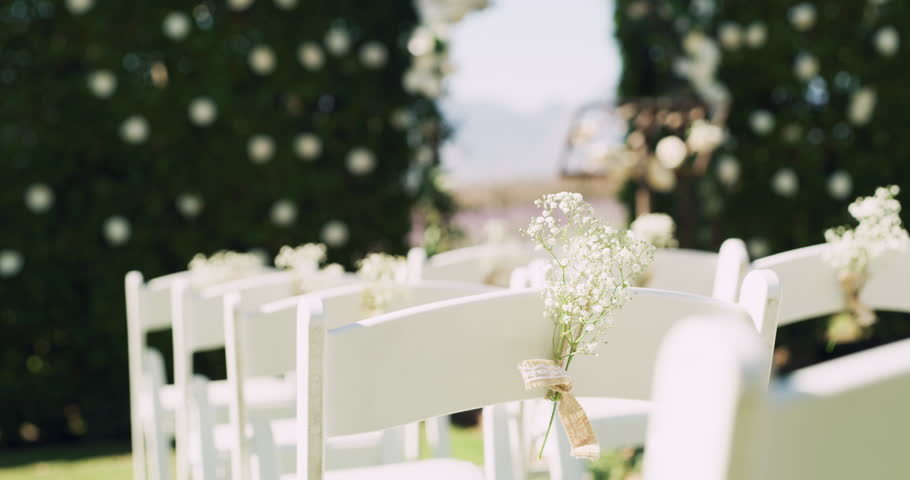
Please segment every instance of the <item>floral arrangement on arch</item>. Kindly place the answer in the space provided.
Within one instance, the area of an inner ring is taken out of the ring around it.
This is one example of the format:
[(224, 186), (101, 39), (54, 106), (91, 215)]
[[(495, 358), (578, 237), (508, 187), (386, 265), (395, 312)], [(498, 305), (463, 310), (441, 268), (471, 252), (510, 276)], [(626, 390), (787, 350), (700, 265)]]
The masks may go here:
[(848, 208), (849, 213), (859, 224), (852, 228), (844, 226), (829, 229), (824, 233), (828, 247), (822, 258), (834, 269), (845, 296), (846, 311), (832, 318), (827, 333), (829, 344), (857, 341), (876, 320), (875, 312), (859, 299), (859, 295), (869, 276), (869, 266), (874, 259), (889, 251), (906, 249), (909, 238), (900, 218), (901, 203), (895, 198), (901, 190), (897, 185), (877, 188), (873, 196), (857, 198)]
[[(529, 360), (519, 366), (527, 387), (547, 386), (550, 392), (547, 397), (554, 402), (544, 445), (558, 408), (575, 456), (595, 459), (599, 454), (599, 447), (584, 413), (568, 391), (571, 387), (566, 372), (576, 355), (596, 355), (596, 350), (613, 324), (614, 316), (632, 296), (629, 289), (653, 260), (655, 246), (634, 236), (631, 231), (615, 228), (601, 222), (594, 214), (592, 207), (577, 193), (562, 192), (545, 196), (534, 203), (542, 212), (532, 219), (524, 233), (534, 241), (537, 248), (548, 253), (551, 258), (546, 267), (546, 279), (543, 291), (544, 313), (554, 323), (552, 360)], [(553, 378), (554, 374), (565, 378), (558, 385), (540, 380)], [(581, 417), (585, 419), (582, 426), (576, 420)]]

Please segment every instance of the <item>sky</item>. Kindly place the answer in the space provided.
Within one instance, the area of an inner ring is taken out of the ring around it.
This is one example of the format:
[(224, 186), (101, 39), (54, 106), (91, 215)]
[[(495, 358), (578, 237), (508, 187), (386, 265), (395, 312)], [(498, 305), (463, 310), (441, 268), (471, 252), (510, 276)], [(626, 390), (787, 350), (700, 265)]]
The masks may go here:
[(552, 178), (556, 176), (559, 155), (567, 132), (569, 117), (576, 108), (588, 102), (612, 99), (619, 73), (619, 55), (613, 37), (612, 0), (492, 0), (488, 9), (470, 14), (454, 28), (451, 44), (451, 58), (456, 70), (448, 80), (448, 92), (441, 102), (447, 119), (455, 129), (455, 133), (443, 150), (443, 163), (453, 185), (493, 183), (519, 178), (526, 179)]

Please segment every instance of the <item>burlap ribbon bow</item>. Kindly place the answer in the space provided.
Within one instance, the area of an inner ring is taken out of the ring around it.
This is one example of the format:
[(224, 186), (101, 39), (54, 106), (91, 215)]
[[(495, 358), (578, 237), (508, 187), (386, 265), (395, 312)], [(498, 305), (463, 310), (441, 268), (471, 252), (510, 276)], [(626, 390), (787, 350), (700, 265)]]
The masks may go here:
[(865, 276), (852, 272), (839, 274), (839, 282), (844, 294), (847, 311), (853, 314), (858, 324), (863, 327), (867, 327), (873, 324), (876, 320), (876, 316), (874, 312), (870, 307), (860, 300), (859, 294), (865, 283)]
[(527, 390), (545, 386), (549, 391), (546, 398), (559, 402), (558, 410), (560, 419), (566, 432), (572, 448), (571, 453), (575, 458), (596, 459), (600, 457), (600, 447), (589, 420), (583, 409), (575, 397), (571, 395), (572, 383), (567, 371), (553, 360), (541, 359), (534, 359), (521, 362), (518, 367)]

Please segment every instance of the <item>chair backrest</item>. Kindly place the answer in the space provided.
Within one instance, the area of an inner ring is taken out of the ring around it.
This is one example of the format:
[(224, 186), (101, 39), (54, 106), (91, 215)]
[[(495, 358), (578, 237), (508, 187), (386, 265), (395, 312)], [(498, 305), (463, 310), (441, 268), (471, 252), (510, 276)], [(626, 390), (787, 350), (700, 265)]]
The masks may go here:
[(388, 309), (393, 310), (497, 290), (496, 288), (473, 283), (419, 281), (405, 285), (391, 283), (377, 286), (361, 283), (283, 299), (253, 308), (243, 308), (243, 293), (232, 293), (224, 297), (227, 369), (230, 398), (230, 411), (235, 449), (232, 456), (233, 468), (242, 473), (239, 478), (249, 478), (249, 470), (246, 440), (243, 427), (248, 423), (244, 384), (248, 378), (283, 375), (295, 370), (297, 363), (297, 320), (300, 310), (297, 305), (313, 302), (326, 305), (333, 313), (330, 325), (338, 327), (356, 322), (370, 316), (362, 307), (363, 296), (369, 288), (390, 289), (394, 294)]
[(454, 281), (464, 282), (485, 283), (491, 280), (494, 275), (501, 273), (505, 281), (509, 280), (507, 276), (515, 267), (527, 264), (536, 256), (530, 242), (508, 242), (503, 244), (486, 244), (469, 247), (461, 248), (437, 254), (420, 264), (416, 259), (420, 257), (421, 249), (413, 249), (409, 254), (411, 272), (416, 273), (416, 277), (425, 280)]
[[(362, 298), (368, 286), (364, 284), (356, 284), (288, 298), (245, 309), (245, 292), (239, 292), (224, 298), (228, 350), (237, 346), (235, 351), (229, 351), (228, 355), (236, 355), (238, 372), (241, 376), (274, 376), (294, 371), (296, 364), (296, 336), (298, 305), (313, 298), (318, 298), (327, 311), (332, 311), (331, 318), (326, 318), (328, 328), (337, 328), (357, 322), (370, 316), (362, 307)], [(387, 285), (397, 293), (387, 310), (394, 311), (445, 300), (492, 292), (500, 289), (473, 283), (430, 281), (422, 281), (409, 285)]]
[(658, 249), (655, 254), (654, 262), (649, 270), (650, 276), (646, 287), (677, 291), (707, 296), (734, 302), (739, 292), (740, 283), (748, 270), (748, 256), (744, 243), (738, 239), (729, 239), (722, 244), (718, 253), (685, 249)]
[[(649, 480), (696, 478), (701, 480), (758, 479), (792, 480), (803, 479), (910, 478), (910, 457), (906, 453), (910, 440), (910, 416), (907, 412), (907, 401), (910, 396), (910, 340), (905, 340), (802, 369), (774, 382), (768, 392), (764, 388), (764, 380), (758, 372), (763, 368), (763, 346), (754, 333), (718, 319), (694, 319), (670, 334), (659, 356), (655, 390), (655, 406), (651, 416), (643, 476)], [(728, 332), (722, 344), (704, 337), (718, 331), (721, 323)]]
[[(195, 352), (215, 349), (223, 347), (225, 342), (223, 301), (225, 295), (234, 292), (241, 292), (244, 305), (254, 306), (296, 295), (298, 286), (297, 279), (290, 271), (274, 271), (238, 280), (199, 289), (190, 287), (186, 282), (173, 289), (172, 311), (175, 331), (175, 356), (179, 351), (188, 356)], [(182, 337), (178, 347), (178, 335)]]
[(171, 311), (171, 293), (173, 286), (189, 278), (189, 272), (184, 271), (155, 278), (145, 282), (142, 274), (137, 271), (130, 271), (125, 278), (125, 287), (127, 302), (127, 321), (143, 334), (150, 332), (170, 329), (172, 324)]
[[(780, 324), (784, 325), (809, 318), (835, 313), (843, 310), (845, 303), (844, 295), (834, 271), (822, 258), (827, 245), (821, 244), (772, 255), (753, 262), (754, 268), (774, 270), (787, 292), (781, 304)], [(906, 292), (907, 272), (910, 272), (910, 251), (889, 251), (873, 261), (869, 268), (868, 279), (860, 295), (861, 299), (873, 309), (910, 312), (910, 296)]]
[[(543, 316), (543, 303), (539, 290), (514, 291), (510, 290), (436, 303), (379, 316), (326, 332), (324, 326), (332, 312), (316, 304), (302, 304), (298, 316), (298, 420), (309, 427), (298, 445), (298, 470), (318, 479), (321, 470), (323, 435), (344, 435), (387, 428), (427, 418), (503, 402), (541, 398), (542, 391), (525, 391), (516, 367), (522, 360), (552, 357), (553, 322)], [(775, 327), (777, 285), (771, 272), (753, 272), (744, 284), (743, 295), (750, 305), (768, 305), (760, 318), (753, 318), (745, 306), (704, 297), (650, 289), (633, 289), (633, 297), (615, 319), (615, 324), (598, 356), (582, 356), (573, 361), (570, 371), (577, 395), (649, 399), (655, 354), (665, 332), (681, 318), (693, 314), (716, 314), (758, 328)], [(770, 365), (770, 345), (767, 354)]]

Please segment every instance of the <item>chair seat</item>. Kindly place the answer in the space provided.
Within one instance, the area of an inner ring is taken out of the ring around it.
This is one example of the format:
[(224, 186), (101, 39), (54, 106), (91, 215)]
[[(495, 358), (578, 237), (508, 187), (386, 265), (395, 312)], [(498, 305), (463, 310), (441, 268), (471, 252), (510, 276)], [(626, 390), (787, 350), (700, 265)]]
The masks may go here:
[[(372, 467), (329, 471), (325, 475), (325, 480), (361, 480), (396, 479), (409, 480), (413, 479), (452, 480), (483, 480), (483, 474), (480, 468), (469, 462), (451, 459), (434, 459)], [(298, 480), (295, 474), (281, 476), (281, 480)]]
[(594, 431), (603, 450), (643, 445), (646, 438), (647, 422), (652, 406), (650, 401), (587, 397), (578, 399), (587, 413), (592, 424)]
[[(292, 382), (282, 378), (255, 377), (247, 380), (245, 387), (245, 401), (252, 405), (275, 405), (294, 404), (296, 397), (296, 391), (295, 386)], [(230, 393), (229, 385), (226, 380), (217, 380), (208, 382), (210, 404), (214, 406), (224, 406), (228, 404)], [(161, 388), (160, 397), (162, 408), (167, 411), (175, 411), (178, 401), (178, 393), (175, 385), (170, 384)]]
[[(382, 459), (383, 437), (383, 431), (378, 431), (352, 435), (329, 437), (326, 442), (326, 467), (330, 469), (348, 469), (380, 464)], [(270, 420), (268, 424), (272, 435), (272, 442), (280, 464), (293, 467), (296, 450), (296, 443), (299, 433), (296, 427), (296, 418)], [(224, 453), (229, 452), (233, 444), (233, 434), (229, 424), (219, 424), (214, 429), (213, 433), (215, 450)], [(252, 429), (247, 432), (252, 434)]]
[[(382, 439), (382, 431), (351, 435), (331, 437), (327, 439), (327, 446), (329, 450), (336, 449), (344, 450), (349, 449), (374, 448), (378, 447)], [(298, 432), (296, 426), (296, 418), (273, 420), (269, 422), (273, 439), (273, 444), (278, 447), (296, 446)], [(214, 427), (214, 440), (216, 449), (224, 451), (229, 450), (232, 443), (232, 432), (230, 424), (221, 424)]]
[[(585, 397), (579, 397), (579, 402), (589, 417), (602, 450), (639, 445), (644, 444), (648, 417), (651, 407), (650, 401), (609, 398)], [(535, 401), (530, 403), (527, 413), (529, 423), (528, 430), (535, 443), (540, 442), (546, 430), (552, 405), (549, 401)]]

